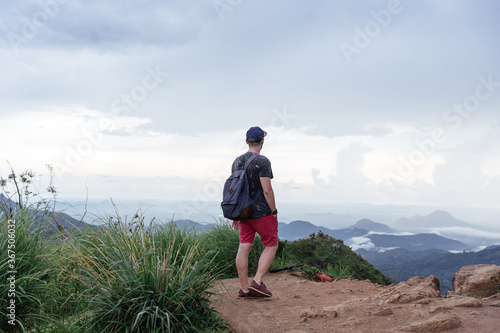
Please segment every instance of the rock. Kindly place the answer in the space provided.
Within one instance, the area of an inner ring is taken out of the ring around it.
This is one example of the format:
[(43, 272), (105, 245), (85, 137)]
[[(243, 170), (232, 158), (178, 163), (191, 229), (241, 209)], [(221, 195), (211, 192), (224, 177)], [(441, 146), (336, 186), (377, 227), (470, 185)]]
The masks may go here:
[(337, 312), (335, 307), (333, 306), (328, 306), (323, 308), (323, 315), (327, 317), (335, 317), (337, 316)]
[(500, 301), (498, 301), (491, 303), (490, 306), (495, 307), (500, 307)]
[(441, 296), (439, 288), (440, 283), (438, 279), (434, 276), (430, 276), (426, 278), (420, 277), (414, 277), (410, 278), (407, 282), (402, 282), (397, 285), (390, 288), (387, 303), (409, 303), (414, 301), (418, 301), (427, 298), (435, 298)]
[(445, 314), (441, 314), (435, 316), (431, 318), (416, 322), (399, 328), (400, 331), (409, 332), (440, 332), (460, 327), (461, 323), (459, 318), (454, 315)]
[(486, 297), (491, 296), (499, 292), (500, 288), (500, 266), (496, 265), (480, 264), (482, 265), (470, 265), (462, 267), (453, 277), (452, 282), (455, 293), (456, 294), (468, 295), (476, 297)]
[(387, 301), (387, 303), (398, 303), (399, 300), (401, 296), (402, 295), (398, 292), (397, 292), (392, 295), (391, 295)]
[(429, 313), (434, 314), (438, 313), (447, 312), (451, 311), (452, 309), (451, 307), (437, 306), (439, 307), (435, 307), (430, 310)]
[(446, 300), (446, 305), (452, 307), (481, 307), (482, 305), (481, 301), (476, 298), (470, 297), (453, 297)]
[(386, 308), (379, 310), (373, 313), (374, 316), (386, 316), (393, 315), (393, 312), (391, 308)]
[(317, 318), (315, 317), (323, 316), (323, 312), (312, 305), (310, 305), (300, 313), (300, 317), (305, 318)]
[(303, 321), (307, 321), (308, 318), (327, 317), (335, 318), (337, 315), (336, 307), (332, 306), (328, 306), (323, 308), (324, 309), (319, 309), (312, 305), (310, 305), (300, 313), (300, 317), (302, 318), (301, 322)]
[(366, 319), (349, 318), (348, 320), (340, 324), (339, 327), (344, 328), (354, 328), (362, 325), (368, 322), (367, 321)]
[(420, 299), (422, 300), (418, 300), (416, 303), (416, 304), (420, 304), (424, 305), (429, 304), (433, 302), (431, 299)]

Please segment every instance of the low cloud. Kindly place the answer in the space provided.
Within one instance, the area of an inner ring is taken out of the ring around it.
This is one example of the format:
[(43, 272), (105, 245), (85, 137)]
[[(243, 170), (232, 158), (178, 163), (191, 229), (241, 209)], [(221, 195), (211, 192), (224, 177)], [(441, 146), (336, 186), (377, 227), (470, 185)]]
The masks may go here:
[(371, 250), (375, 249), (375, 244), (371, 242), (372, 241), (368, 238), (362, 237), (353, 237), (344, 242), (349, 246), (351, 247), (353, 251), (356, 251), (360, 249)]
[(470, 228), (460, 227), (445, 227), (441, 228), (434, 228), (429, 232), (437, 234), (444, 237), (453, 238), (480, 238), (492, 240), (496, 240), (500, 245), (500, 232), (487, 231)]

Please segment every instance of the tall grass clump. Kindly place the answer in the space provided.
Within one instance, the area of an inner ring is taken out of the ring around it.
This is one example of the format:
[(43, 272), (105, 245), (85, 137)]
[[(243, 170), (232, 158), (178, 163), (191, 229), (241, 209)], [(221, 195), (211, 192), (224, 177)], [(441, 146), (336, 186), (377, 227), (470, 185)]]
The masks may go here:
[[(26, 207), (11, 215), (1, 214), (0, 221), (0, 246), (1, 250), (0, 273), (0, 327), (6, 330), (27, 328), (36, 323), (48, 322), (52, 318), (46, 314), (55, 306), (54, 280), (57, 274), (57, 265), (52, 252), (56, 252), (56, 247), (49, 240), (42, 237), (41, 228), (35, 222), (32, 214)], [(6, 309), (11, 304), (11, 300), (14, 300), (15, 310)], [(14, 237), (9, 237), (11, 230), (15, 230)], [(15, 325), (9, 323), (14, 318)], [(14, 225), (15, 229), (8, 227)]]
[[(57, 258), (58, 245), (48, 236), (42, 231), (42, 222), (51, 216), (46, 203), (30, 204), (27, 199), (31, 193), (22, 191), (34, 175), (30, 173), (15, 174), (13, 170), (7, 180), (0, 178), (0, 183), (2, 190), (0, 194), (0, 332), (18, 331), (36, 327), (41, 324), (46, 324), (52, 321), (56, 316), (53, 311), (57, 308), (58, 293), (55, 287), (58, 263)], [(14, 185), (15, 190), (11, 192), (8, 188), (9, 183)], [(18, 199), (17, 203), (10, 199)]]
[[(221, 219), (209, 229), (200, 234), (199, 236), (201, 248), (205, 253), (214, 253), (214, 262), (221, 268), (222, 278), (233, 278), (238, 276), (237, 270), (235, 265), (235, 261), (239, 246), (239, 233), (232, 226), (232, 221)], [(259, 236), (257, 234), (248, 259), (248, 268), (249, 274), (253, 274), (257, 271), (259, 258), (264, 248)]]
[(83, 303), (86, 309), (78, 324), (85, 327), (88, 332), (195, 332), (222, 331), (225, 325), (210, 306), (209, 298), (211, 294), (208, 290), (219, 279), (219, 271), (213, 261), (213, 253), (201, 253), (195, 235), (178, 228), (173, 223), (166, 226), (151, 226), (146, 230), (142, 219), (137, 216), (130, 222), (124, 221), (119, 216), (106, 219), (104, 226), (84, 234), (74, 243), (75, 260), (78, 268), (72, 277), (82, 285), (82, 291), (77, 301)]

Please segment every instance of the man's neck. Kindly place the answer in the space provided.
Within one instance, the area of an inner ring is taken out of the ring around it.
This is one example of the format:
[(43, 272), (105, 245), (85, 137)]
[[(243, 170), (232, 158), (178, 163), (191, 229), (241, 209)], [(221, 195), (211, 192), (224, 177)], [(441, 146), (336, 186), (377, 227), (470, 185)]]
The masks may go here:
[(260, 154), (261, 148), (261, 146), (257, 147), (249, 147), (249, 150), (248, 151), (253, 153)]

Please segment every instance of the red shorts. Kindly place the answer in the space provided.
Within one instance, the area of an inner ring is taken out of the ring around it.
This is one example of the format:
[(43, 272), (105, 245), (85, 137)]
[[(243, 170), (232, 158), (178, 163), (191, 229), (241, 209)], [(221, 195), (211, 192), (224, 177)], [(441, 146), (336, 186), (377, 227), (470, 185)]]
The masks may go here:
[(254, 243), (255, 233), (258, 233), (261, 238), (263, 244), (267, 247), (272, 247), (278, 245), (279, 240), (278, 237), (278, 221), (276, 216), (271, 214), (258, 219), (252, 219), (241, 221), (239, 221), (239, 235), (240, 243)]

